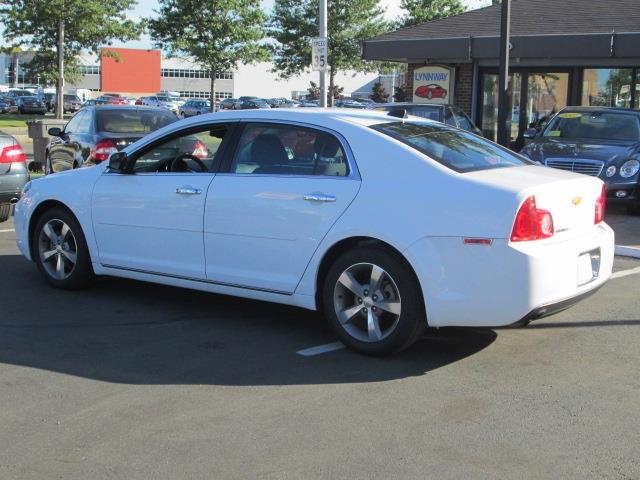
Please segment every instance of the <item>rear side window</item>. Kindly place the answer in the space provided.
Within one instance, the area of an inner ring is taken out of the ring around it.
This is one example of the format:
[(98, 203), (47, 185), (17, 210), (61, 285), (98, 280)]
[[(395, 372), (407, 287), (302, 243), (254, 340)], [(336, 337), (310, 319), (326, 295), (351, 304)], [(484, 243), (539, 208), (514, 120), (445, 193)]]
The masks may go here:
[(534, 163), (487, 140), (467, 132), (455, 129), (443, 124), (416, 122), (395, 122), (375, 125), (370, 127), (411, 147), (453, 170), (461, 173), (482, 170), (515, 166), (530, 165)]
[(231, 169), (231, 173), (246, 174), (347, 176), (349, 172), (347, 159), (341, 144), (336, 137), (326, 132), (300, 126), (280, 124), (255, 123), (246, 125), (240, 138), (235, 157)]
[(117, 133), (131, 133), (131, 134), (152, 132), (178, 120), (172, 112), (161, 110), (110, 109), (108, 110), (102, 110), (97, 112), (97, 130), (102, 132)]

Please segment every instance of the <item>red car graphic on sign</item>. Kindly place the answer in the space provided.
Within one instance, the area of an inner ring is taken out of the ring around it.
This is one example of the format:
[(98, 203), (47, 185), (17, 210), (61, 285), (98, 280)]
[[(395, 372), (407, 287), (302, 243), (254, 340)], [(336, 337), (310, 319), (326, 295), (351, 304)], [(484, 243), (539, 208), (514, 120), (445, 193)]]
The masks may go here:
[(435, 98), (446, 98), (447, 94), (447, 90), (436, 84), (429, 84), (420, 86), (415, 90), (415, 95), (422, 98), (426, 98), (430, 99)]

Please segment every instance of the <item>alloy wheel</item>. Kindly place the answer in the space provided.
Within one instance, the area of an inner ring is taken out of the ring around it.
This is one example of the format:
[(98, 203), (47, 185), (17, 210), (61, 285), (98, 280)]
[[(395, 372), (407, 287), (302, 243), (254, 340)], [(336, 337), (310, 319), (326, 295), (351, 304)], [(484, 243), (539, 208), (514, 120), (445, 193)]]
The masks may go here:
[(349, 267), (339, 276), (334, 289), (334, 306), (336, 314), (341, 326), (350, 336), (359, 341), (369, 343), (378, 342), (388, 337), (397, 327), (401, 313), (401, 300), (399, 290), (394, 280), (389, 273), (377, 265), (370, 263), (358, 263)]
[(71, 229), (64, 221), (57, 219), (50, 219), (42, 228), (39, 234), (38, 241), (38, 249), (39, 257), (43, 267), (50, 276), (58, 280), (65, 280), (72, 274), (77, 262), (77, 245), (75, 237)]

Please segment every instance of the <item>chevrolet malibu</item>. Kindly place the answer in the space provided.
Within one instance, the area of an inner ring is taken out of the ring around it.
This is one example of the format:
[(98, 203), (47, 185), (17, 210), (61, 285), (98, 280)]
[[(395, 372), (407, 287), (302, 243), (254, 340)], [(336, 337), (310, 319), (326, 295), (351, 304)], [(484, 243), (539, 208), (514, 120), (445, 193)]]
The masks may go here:
[(108, 275), (298, 306), (322, 312), (337, 335), (348, 346), (362, 353), (378, 355), (396, 352), (412, 344), (427, 326), (500, 326), (524, 323), (567, 307), (604, 285), (612, 270), (614, 239), (612, 229), (604, 222), (605, 196), (601, 179), (543, 167), (475, 135), (444, 124), (414, 117), (400, 118), (377, 112), (348, 110), (278, 109), (205, 114), (168, 125), (133, 143), (95, 167), (65, 172), (33, 181), (26, 186), (15, 212), (17, 244), (24, 256), (34, 262), (46, 281), (56, 288), (73, 289), (87, 286), (95, 275)]

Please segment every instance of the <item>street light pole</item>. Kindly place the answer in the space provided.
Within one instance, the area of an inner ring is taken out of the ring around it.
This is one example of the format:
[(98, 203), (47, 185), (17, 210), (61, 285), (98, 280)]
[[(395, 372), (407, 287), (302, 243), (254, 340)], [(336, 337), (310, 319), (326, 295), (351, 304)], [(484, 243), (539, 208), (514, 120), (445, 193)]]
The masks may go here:
[(59, 119), (63, 119), (64, 100), (63, 96), (64, 80), (64, 21), (62, 16), (59, 21), (58, 30), (58, 70), (59, 76), (57, 88), (56, 107), (56, 117)]
[(507, 128), (507, 122), (509, 111), (508, 80), (509, 76), (510, 26), (510, 20), (511, 0), (502, 0), (501, 9), (501, 28), (500, 45), (498, 99), (497, 143), (509, 148), (510, 139), (510, 135)]
[[(327, 0), (319, 0), (319, 37), (323, 38), (327, 38)], [(320, 95), (319, 103), (320, 107), (327, 107), (327, 94), (326, 75), (326, 71), (324, 68), (320, 70), (320, 77), (319, 81)]]

